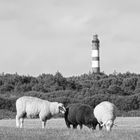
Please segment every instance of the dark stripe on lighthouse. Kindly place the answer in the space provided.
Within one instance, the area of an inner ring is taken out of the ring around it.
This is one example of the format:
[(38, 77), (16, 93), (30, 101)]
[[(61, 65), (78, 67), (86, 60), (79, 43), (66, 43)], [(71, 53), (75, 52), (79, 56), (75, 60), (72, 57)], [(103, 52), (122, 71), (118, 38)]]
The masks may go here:
[(98, 57), (92, 57), (92, 61), (99, 61), (101, 59)]

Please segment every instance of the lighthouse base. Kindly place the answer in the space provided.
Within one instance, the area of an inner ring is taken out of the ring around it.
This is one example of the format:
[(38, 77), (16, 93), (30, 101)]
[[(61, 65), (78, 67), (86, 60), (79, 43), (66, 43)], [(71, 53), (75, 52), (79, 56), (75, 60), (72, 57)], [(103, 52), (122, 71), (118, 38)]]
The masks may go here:
[(100, 68), (98, 67), (94, 67), (93, 69), (92, 67), (92, 72), (95, 73), (100, 73)]

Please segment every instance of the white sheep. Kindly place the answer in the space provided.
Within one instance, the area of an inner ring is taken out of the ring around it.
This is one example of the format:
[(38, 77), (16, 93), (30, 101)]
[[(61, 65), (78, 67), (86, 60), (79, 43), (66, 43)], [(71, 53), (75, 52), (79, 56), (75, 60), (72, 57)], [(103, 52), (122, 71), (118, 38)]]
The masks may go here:
[(103, 101), (94, 108), (94, 114), (99, 123), (99, 129), (101, 130), (104, 125), (107, 131), (111, 131), (112, 128), (114, 124), (114, 121), (116, 117), (116, 106), (114, 104), (107, 101)]
[(53, 116), (59, 113), (63, 113), (64, 114), (66, 110), (65, 109), (64, 105), (61, 103), (56, 102), (52, 102), (45, 100), (40, 99), (35, 97), (25, 96), (24, 96), (17, 99), (16, 104), (16, 109), (17, 113), (16, 118), (16, 126), (22, 128), (23, 126), (24, 119), (25, 117), (30, 118), (35, 117), (39, 117), (42, 122), (42, 128), (45, 128), (46, 122), (49, 119)]

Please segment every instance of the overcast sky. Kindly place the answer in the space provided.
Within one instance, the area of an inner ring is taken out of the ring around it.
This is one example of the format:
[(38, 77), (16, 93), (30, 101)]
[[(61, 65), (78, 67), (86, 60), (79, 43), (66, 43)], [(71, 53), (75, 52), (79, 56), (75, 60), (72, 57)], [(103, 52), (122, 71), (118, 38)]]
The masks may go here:
[(37, 76), (43, 73), (49, 73), (54, 74), (58, 71), (62, 73), (63, 76), (69, 76), (80, 75), (91, 71), (91, 42), (93, 34), (98, 34), (100, 41), (101, 72), (102, 70), (107, 74), (113, 73), (114, 70), (123, 73), (128, 71), (138, 73), (140, 72), (140, 0), (0, 0), (0, 73), (17, 73), (21, 75), (26, 75)]

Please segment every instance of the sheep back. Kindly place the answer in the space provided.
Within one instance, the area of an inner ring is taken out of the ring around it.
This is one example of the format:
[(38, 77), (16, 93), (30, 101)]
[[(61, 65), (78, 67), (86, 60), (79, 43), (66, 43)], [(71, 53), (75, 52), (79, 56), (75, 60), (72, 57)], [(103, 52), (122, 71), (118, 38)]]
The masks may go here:
[(50, 113), (50, 108), (49, 110), (50, 102), (45, 100), (44, 100), (34, 97), (24, 96), (22, 97), (18, 99), (17, 98), (16, 105), (17, 115), (24, 116), (26, 115), (28, 117), (35, 117), (39, 115), (41, 116), (39, 117), (43, 117), (42, 118)]
[(103, 101), (105, 102), (102, 102), (95, 107), (94, 110), (94, 114), (98, 121), (98, 122), (103, 123), (109, 120), (113, 120), (114, 121), (116, 117), (116, 106), (114, 104), (107, 101)]

